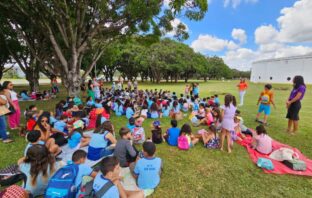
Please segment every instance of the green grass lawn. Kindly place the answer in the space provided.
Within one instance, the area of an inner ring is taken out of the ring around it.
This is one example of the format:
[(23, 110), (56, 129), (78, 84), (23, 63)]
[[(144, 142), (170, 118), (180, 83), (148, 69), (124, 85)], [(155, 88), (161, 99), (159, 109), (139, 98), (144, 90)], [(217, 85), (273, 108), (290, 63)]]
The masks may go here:
[[(180, 151), (176, 148), (167, 146), (166, 144), (157, 145), (157, 155), (163, 159), (164, 165), (164, 169), (159, 186), (152, 197), (258, 197), (312, 197), (312, 182), (311, 178), (287, 175), (280, 175), (266, 174), (252, 163), (245, 149), (236, 144), (231, 154), (214, 150), (207, 150), (200, 143), (188, 151)], [(288, 135), (285, 131), (287, 124), (285, 103), (291, 89), (291, 85), (273, 85), (275, 94), (275, 101), (277, 105), (277, 109), (272, 111), (269, 121), (270, 125), (267, 129), (270, 136), (279, 141), (297, 148), (304, 154), (312, 159), (312, 138), (311, 134), (312, 130), (311, 116), (312, 112), (312, 97), (311, 86), (308, 87), (301, 112), (300, 129), (299, 133), (294, 136)], [(22, 156), (26, 143), (24, 138), (18, 137), (17, 131), (10, 131), (15, 141), (14, 143), (5, 145), (0, 143), (0, 167), (4, 167), (12, 163), (16, 162), (18, 158)], [(256, 102), (260, 92), (263, 88), (263, 84), (251, 84), (245, 97), (245, 105), (240, 108), (246, 125), (253, 128), (257, 125), (254, 121), (257, 110)], [(221, 104), (223, 102), (223, 93), (231, 93), (238, 97), (238, 92), (236, 88), (237, 81), (222, 82), (218, 81), (210, 81), (206, 83), (200, 83), (200, 96), (209, 96), (216, 93), (220, 95)], [(35, 103), (39, 109), (52, 111), (57, 101), (65, 98), (66, 94), (64, 90), (57, 98), (51, 101), (21, 102), (20, 105), (23, 110), (30, 104)], [(139, 85), (141, 89), (165, 89), (181, 93), (184, 91), (184, 83), (172, 84), (168, 83), (160, 84), (147, 84)], [(117, 118), (113, 115), (111, 119), (117, 132), (121, 126), (126, 126), (127, 121), (125, 117)], [(150, 119), (144, 122), (145, 131), (147, 136), (151, 136), (150, 127), (152, 120)], [(161, 119), (164, 132), (170, 124), (170, 119)], [(180, 128), (184, 122), (188, 122), (187, 118), (179, 123)], [(194, 128), (193, 133), (202, 128)], [(16, 87), (17, 91), (24, 87)], [(288, 90), (282, 90), (279, 88), (288, 88)]]

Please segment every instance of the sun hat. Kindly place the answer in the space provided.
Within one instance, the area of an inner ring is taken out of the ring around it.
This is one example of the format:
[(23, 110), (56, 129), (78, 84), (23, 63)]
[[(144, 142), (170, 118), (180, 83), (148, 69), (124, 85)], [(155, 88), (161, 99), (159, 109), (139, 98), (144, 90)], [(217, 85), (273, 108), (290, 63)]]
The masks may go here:
[(74, 122), (73, 125), (73, 129), (83, 128), (84, 126), (84, 122), (82, 120), (78, 120)]

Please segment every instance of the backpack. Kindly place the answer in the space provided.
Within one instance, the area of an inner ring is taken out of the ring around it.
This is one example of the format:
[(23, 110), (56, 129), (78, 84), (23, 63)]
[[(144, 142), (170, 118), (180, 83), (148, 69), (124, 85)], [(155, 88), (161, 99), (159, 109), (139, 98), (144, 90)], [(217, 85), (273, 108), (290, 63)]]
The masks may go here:
[(77, 190), (76, 192), (75, 180), (77, 176), (79, 168), (78, 165), (74, 164), (70, 164), (58, 170), (52, 177), (48, 183), (48, 184), (44, 198), (73, 198), (76, 196)]
[(18, 165), (14, 164), (0, 170), (0, 187), (6, 186), (10, 186), (19, 182), (19, 181), (23, 181), (24, 183), (24, 188), (26, 184), (27, 177), (25, 174), (20, 171)]
[(189, 145), (187, 137), (183, 135), (182, 135), (178, 137), (178, 148), (181, 150), (188, 150), (190, 146)]
[(274, 166), (271, 160), (266, 158), (259, 158), (257, 162), (257, 166), (268, 170), (273, 170), (274, 168)]
[(295, 159), (291, 159), (293, 160), (286, 160), (282, 162), (287, 166), (287, 167), (293, 169), (291, 170), (300, 171), (305, 171), (307, 167), (305, 162), (301, 160)]
[(109, 181), (97, 192), (95, 192), (93, 188), (94, 180), (87, 182), (86, 185), (81, 187), (80, 193), (78, 197), (81, 198), (101, 198), (110, 188), (114, 186), (114, 184), (110, 181)]

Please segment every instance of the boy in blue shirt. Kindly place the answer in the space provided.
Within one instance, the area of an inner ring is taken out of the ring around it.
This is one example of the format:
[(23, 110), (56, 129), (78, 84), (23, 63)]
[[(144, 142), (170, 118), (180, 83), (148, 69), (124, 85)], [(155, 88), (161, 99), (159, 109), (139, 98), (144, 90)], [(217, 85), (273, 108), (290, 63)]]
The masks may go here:
[(132, 132), (135, 127), (135, 118), (131, 117), (128, 121), (127, 128)]
[(180, 130), (181, 129), (177, 128), (177, 124), (178, 124), (176, 120), (171, 120), (171, 126), (173, 127), (168, 129), (166, 135), (165, 133), (164, 137), (167, 143), (171, 146), (177, 146), (178, 144), (178, 138), (180, 134)]
[(108, 182), (112, 183), (111, 187), (103, 194), (99, 197), (103, 198), (134, 197), (143, 198), (144, 196), (143, 192), (141, 191), (127, 191), (123, 188), (119, 179), (120, 172), (120, 168), (118, 160), (115, 156), (111, 156), (103, 159), (100, 163), (100, 171), (96, 176), (93, 183), (93, 189), (95, 193), (101, 190)]
[(97, 174), (97, 172), (93, 171), (92, 168), (85, 164), (86, 158), (87, 158), (87, 154), (85, 151), (81, 150), (78, 150), (74, 152), (72, 156), (72, 162), (77, 165), (78, 165), (78, 172), (76, 177), (75, 182), (76, 189), (80, 189), (80, 186), (82, 182), (83, 177), (85, 176), (89, 176), (93, 178), (95, 178)]
[(60, 132), (65, 133), (65, 135), (68, 135), (67, 123), (66, 123), (68, 118), (67, 117), (66, 115), (61, 115), (60, 119), (54, 123), (54, 124), (53, 128)]
[(162, 168), (162, 160), (159, 158), (154, 156), (156, 149), (156, 145), (152, 142), (148, 141), (143, 143), (143, 152), (144, 158), (139, 159), (136, 164), (134, 170), (134, 177), (137, 179), (138, 187), (146, 191), (154, 190), (159, 184), (160, 182), (160, 176)]
[(26, 154), (29, 148), (34, 145), (38, 144), (42, 145), (46, 145), (44, 144), (46, 143), (40, 140), (41, 134), (41, 132), (37, 130), (35, 130), (28, 132), (28, 133), (26, 137), (28, 142), (29, 142), (26, 147), (24, 152), (24, 156), (26, 156)]

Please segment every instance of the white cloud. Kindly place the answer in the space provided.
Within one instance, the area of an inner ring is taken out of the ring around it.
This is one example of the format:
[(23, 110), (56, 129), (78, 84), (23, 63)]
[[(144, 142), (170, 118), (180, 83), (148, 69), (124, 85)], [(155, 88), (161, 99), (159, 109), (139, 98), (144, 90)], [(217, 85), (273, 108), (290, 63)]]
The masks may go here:
[(233, 39), (239, 40), (240, 42), (240, 44), (242, 44), (246, 43), (247, 39), (247, 36), (245, 30), (241, 29), (236, 29), (235, 27), (232, 31), (232, 35)]
[(166, 34), (169, 36), (174, 36), (178, 28), (178, 26), (181, 22), (184, 26), (185, 24), (186, 29), (185, 30), (187, 33), (189, 30), (188, 26), (179, 19), (177, 18), (176, 18), (170, 22), (173, 28), (174, 29)]
[(285, 8), (281, 10), (281, 16), (277, 20), (279, 24), (280, 30), (280, 40), (284, 42), (311, 42), (312, 40), (312, 1), (310, 0), (300, 0), (296, 2), (295, 2), (293, 6), (288, 8)]
[(215, 52), (224, 50), (226, 48), (232, 50), (238, 48), (238, 45), (236, 44), (232, 41), (225, 40), (208, 34), (204, 35), (199, 35), (197, 39), (192, 42), (191, 47), (197, 52), (203, 52), (211, 51)]
[(272, 25), (268, 25), (266, 26), (262, 26), (258, 27), (255, 31), (255, 40), (256, 44), (265, 44), (273, 42), (271, 41), (276, 41), (276, 40), (278, 36), (278, 32)]
[(224, 0), (224, 7), (232, 6), (234, 8), (238, 7), (241, 3), (255, 3), (259, 1), (257, 0)]

